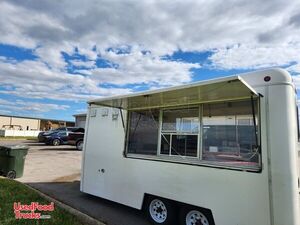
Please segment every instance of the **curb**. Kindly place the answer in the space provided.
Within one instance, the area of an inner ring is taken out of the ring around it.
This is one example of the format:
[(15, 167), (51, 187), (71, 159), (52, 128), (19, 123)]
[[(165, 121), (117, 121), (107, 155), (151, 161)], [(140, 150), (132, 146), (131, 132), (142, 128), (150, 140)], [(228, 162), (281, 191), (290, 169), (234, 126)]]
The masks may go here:
[(49, 196), (34, 188), (26, 184), (22, 183), (24, 185), (30, 189), (35, 191), (36, 192), (41, 196), (47, 200), (51, 202), (54, 202), (55, 204), (56, 205), (70, 213), (78, 218), (83, 224), (92, 225), (106, 225), (105, 223), (101, 222), (90, 216), (68, 205)]

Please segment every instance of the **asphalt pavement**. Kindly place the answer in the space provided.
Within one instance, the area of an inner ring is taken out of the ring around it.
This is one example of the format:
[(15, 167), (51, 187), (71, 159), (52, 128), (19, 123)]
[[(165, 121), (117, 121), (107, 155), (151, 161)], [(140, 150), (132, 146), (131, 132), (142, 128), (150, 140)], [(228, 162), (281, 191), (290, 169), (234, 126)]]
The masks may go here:
[(80, 182), (81, 164), (82, 152), (77, 150), (74, 146), (65, 145), (59, 146), (50, 146), (36, 141), (22, 140), (12, 140), (4, 141), (0, 140), (0, 145), (11, 145), (15, 144), (26, 145), (30, 148), (25, 162), (24, 174), (22, 178), (16, 179), (19, 181), (27, 184), (54, 198), (96, 219), (109, 225), (149, 225), (149, 222), (145, 218), (143, 212), (123, 205), (119, 204), (94, 196), (83, 193), (80, 192)]

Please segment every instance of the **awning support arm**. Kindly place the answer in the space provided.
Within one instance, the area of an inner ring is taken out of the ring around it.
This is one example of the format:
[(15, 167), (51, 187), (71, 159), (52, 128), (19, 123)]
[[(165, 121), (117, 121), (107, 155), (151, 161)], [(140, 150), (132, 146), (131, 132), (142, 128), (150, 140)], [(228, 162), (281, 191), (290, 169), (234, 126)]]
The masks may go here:
[(125, 128), (125, 124), (122, 110), (123, 109), (119, 108), (122, 122), (122, 127), (123, 125), (124, 132), (126, 132)]
[(251, 95), (251, 103), (252, 109), (253, 123), (254, 127), (255, 137), (256, 148), (257, 148), (259, 147), (258, 142), (258, 136), (257, 127), (255, 115), (255, 108), (253, 95)]

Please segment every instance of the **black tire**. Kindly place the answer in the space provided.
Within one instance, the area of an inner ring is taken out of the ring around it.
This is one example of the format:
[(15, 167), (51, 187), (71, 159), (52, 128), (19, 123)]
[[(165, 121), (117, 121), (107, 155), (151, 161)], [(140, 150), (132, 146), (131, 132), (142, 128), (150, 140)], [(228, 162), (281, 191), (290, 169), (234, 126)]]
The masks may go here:
[(83, 140), (79, 140), (78, 142), (77, 140), (76, 146), (77, 150), (82, 151), (83, 149)]
[(61, 144), (59, 139), (55, 139), (53, 140), (52, 141), (52, 145), (55, 146), (59, 146)]
[(157, 197), (152, 197), (152, 196), (147, 198), (145, 202), (144, 209), (148, 219), (152, 224), (157, 225), (174, 225), (175, 223), (174, 224), (176, 217), (176, 208), (174, 204), (174, 203), (169, 200)]
[(15, 179), (16, 177), (16, 172), (12, 170), (13, 171), (9, 171), (6, 176), (7, 178), (11, 179)]
[(180, 210), (179, 217), (179, 224), (182, 225), (214, 225), (214, 222), (211, 213), (207, 210), (196, 207), (188, 206), (182, 206)]

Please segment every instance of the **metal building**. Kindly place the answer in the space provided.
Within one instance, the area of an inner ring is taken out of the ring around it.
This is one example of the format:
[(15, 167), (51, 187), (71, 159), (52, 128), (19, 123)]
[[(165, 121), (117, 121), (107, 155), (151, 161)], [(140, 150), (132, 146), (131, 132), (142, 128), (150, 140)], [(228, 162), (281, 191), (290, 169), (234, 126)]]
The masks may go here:
[(80, 113), (82, 114), (77, 114), (73, 115), (75, 118), (75, 127), (78, 127), (85, 128), (86, 120), (86, 115), (88, 114), (84, 113)]
[(33, 131), (54, 129), (60, 127), (65, 126), (69, 126), (71, 127), (75, 125), (74, 121), (59, 120), (42, 118), (26, 117), (20, 116), (0, 115), (0, 129), (9, 130), (24, 130)]

